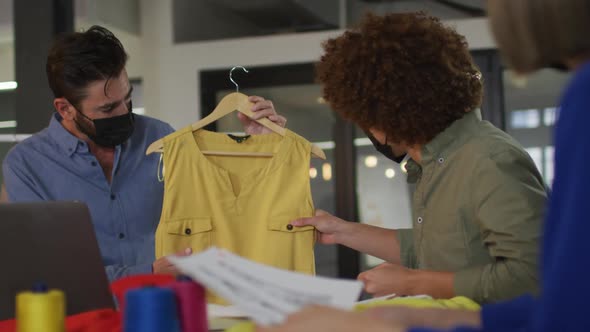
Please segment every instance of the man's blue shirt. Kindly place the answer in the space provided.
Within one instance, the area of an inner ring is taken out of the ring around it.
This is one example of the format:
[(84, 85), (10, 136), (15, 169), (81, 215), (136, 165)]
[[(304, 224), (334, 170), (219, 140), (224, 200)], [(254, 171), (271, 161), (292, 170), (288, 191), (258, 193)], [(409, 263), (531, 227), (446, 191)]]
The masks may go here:
[[(171, 126), (159, 120), (135, 114), (135, 130), (128, 141), (116, 147), (111, 183), (108, 182), (98, 161), (90, 152), (87, 144), (71, 134), (60, 124), (61, 118), (56, 112), (52, 117), (48, 127), (17, 145), (8, 153), (3, 164), (4, 179), (9, 200), (13, 202), (48, 201), (81, 201), (87, 204), (89, 208), (108, 277), (111, 281), (127, 275), (142, 273), (151, 273), (155, 253), (154, 248), (154, 234), (160, 218), (163, 195), (163, 183), (158, 181), (157, 173), (159, 154), (145, 155), (146, 148), (153, 142), (174, 131)], [(77, 236), (64, 230), (66, 236)]]

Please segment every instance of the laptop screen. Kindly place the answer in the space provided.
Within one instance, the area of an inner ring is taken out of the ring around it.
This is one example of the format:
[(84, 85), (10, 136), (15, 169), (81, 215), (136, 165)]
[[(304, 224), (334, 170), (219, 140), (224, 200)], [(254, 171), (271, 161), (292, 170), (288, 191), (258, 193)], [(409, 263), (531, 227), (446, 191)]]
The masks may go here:
[(13, 318), (15, 314), (15, 297), (18, 292), (30, 290), (33, 285), (43, 283), (50, 289), (59, 289), (65, 292), (67, 313), (69, 315), (97, 309), (115, 308), (88, 209), (84, 204), (77, 202), (40, 202), (29, 203), (0, 204), (0, 253), (3, 263), (2, 273), (0, 273), (0, 320)]

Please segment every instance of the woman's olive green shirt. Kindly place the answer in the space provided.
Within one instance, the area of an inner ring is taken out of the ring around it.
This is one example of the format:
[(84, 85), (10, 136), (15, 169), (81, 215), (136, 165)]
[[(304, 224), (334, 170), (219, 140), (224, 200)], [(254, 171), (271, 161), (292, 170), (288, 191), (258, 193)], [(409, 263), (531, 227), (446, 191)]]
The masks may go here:
[(487, 303), (512, 298), (525, 293), (536, 293), (538, 288), (538, 275), (539, 245), (541, 241), (541, 227), (547, 195), (543, 180), (530, 156), (514, 139), (488, 122), (481, 120), (478, 112), (469, 112), (423, 147), (421, 165), (411, 160), (407, 163), (408, 182), (416, 184), (412, 203), (413, 229), (398, 231), (403, 265), (418, 269), (455, 272), (454, 289), (456, 295), (466, 296), (480, 303)]

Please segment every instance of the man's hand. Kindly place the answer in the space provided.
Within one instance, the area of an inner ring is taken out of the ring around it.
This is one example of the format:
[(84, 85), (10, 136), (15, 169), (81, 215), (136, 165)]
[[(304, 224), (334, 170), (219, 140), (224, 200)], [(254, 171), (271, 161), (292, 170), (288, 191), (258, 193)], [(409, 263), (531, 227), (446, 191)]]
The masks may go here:
[(360, 275), (356, 278), (364, 283), (366, 292), (376, 297), (385, 296), (394, 293), (401, 296), (404, 295), (411, 295), (408, 291), (409, 277), (414, 271), (407, 268), (401, 265), (388, 263), (384, 263), (370, 270), (361, 273)]
[(290, 224), (296, 227), (311, 226), (315, 227), (317, 234), (318, 242), (324, 244), (332, 244), (339, 243), (337, 238), (340, 233), (343, 232), (347, 222), (328, 213), (322, 210), (316, 210), (315, 217), (303, 218), (292, 221)]
[(266, 328), (258, 327), (255, 332), (348, 332), (370, 331), (374, 332), (400, 332), (405, 330), (395, 327), (394, 323), (387, 321), (375, 319), (368, 315), (361, 313), (344, 311), (325, 307), (315, 306), (305, 308), (301, 311), (294, 314), (290, 315), (285, 323), (278, 326)]
[(238, 113), (238, 117), (242, 124), (244, 129), (244, 132), (249, 135), (266, 134), (271, 133), (273, 131), (255, 121), (263, 118), (267, 118), (271, 121), (280, 126), (285, 127), (287, 121), (285, 117), (278, 115), (271, 100), (270, 101), (258, 96), (250, 96), (248, 100), (254, 104), (251, 110), (255, 113), (251, 119), (242, 113)]
[[(166, 257), (162, 257), (156, 260), (152, 265), (152, 270), (154, 274), (171, 274), (175, 275), (179, 273), (175, 266), (169, 262), (166, 255)], [(187, 256), (192, 254), (192, 248), (186, 248), (176, 253), (175, 256)]]

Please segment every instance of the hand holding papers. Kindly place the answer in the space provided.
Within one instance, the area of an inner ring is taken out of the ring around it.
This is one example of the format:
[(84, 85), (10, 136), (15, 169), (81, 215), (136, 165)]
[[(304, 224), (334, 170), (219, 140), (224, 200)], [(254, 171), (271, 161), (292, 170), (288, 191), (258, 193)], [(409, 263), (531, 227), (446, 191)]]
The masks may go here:
[(189, 276), (228, 301), (258, 324), (267, 326), (282, 323), (288, 315), (297, 311), (307, 305), (315, 304), (335, 307), (342, 309), (352, 309), (362, 289), (362, 283), (358, 281), (352, 281), (310, 276), (283, 270), (253, 262), (226, 251), (212, 248), (200, 254), (186, 257), (171, 257), (170, 261), (184, 274)]

